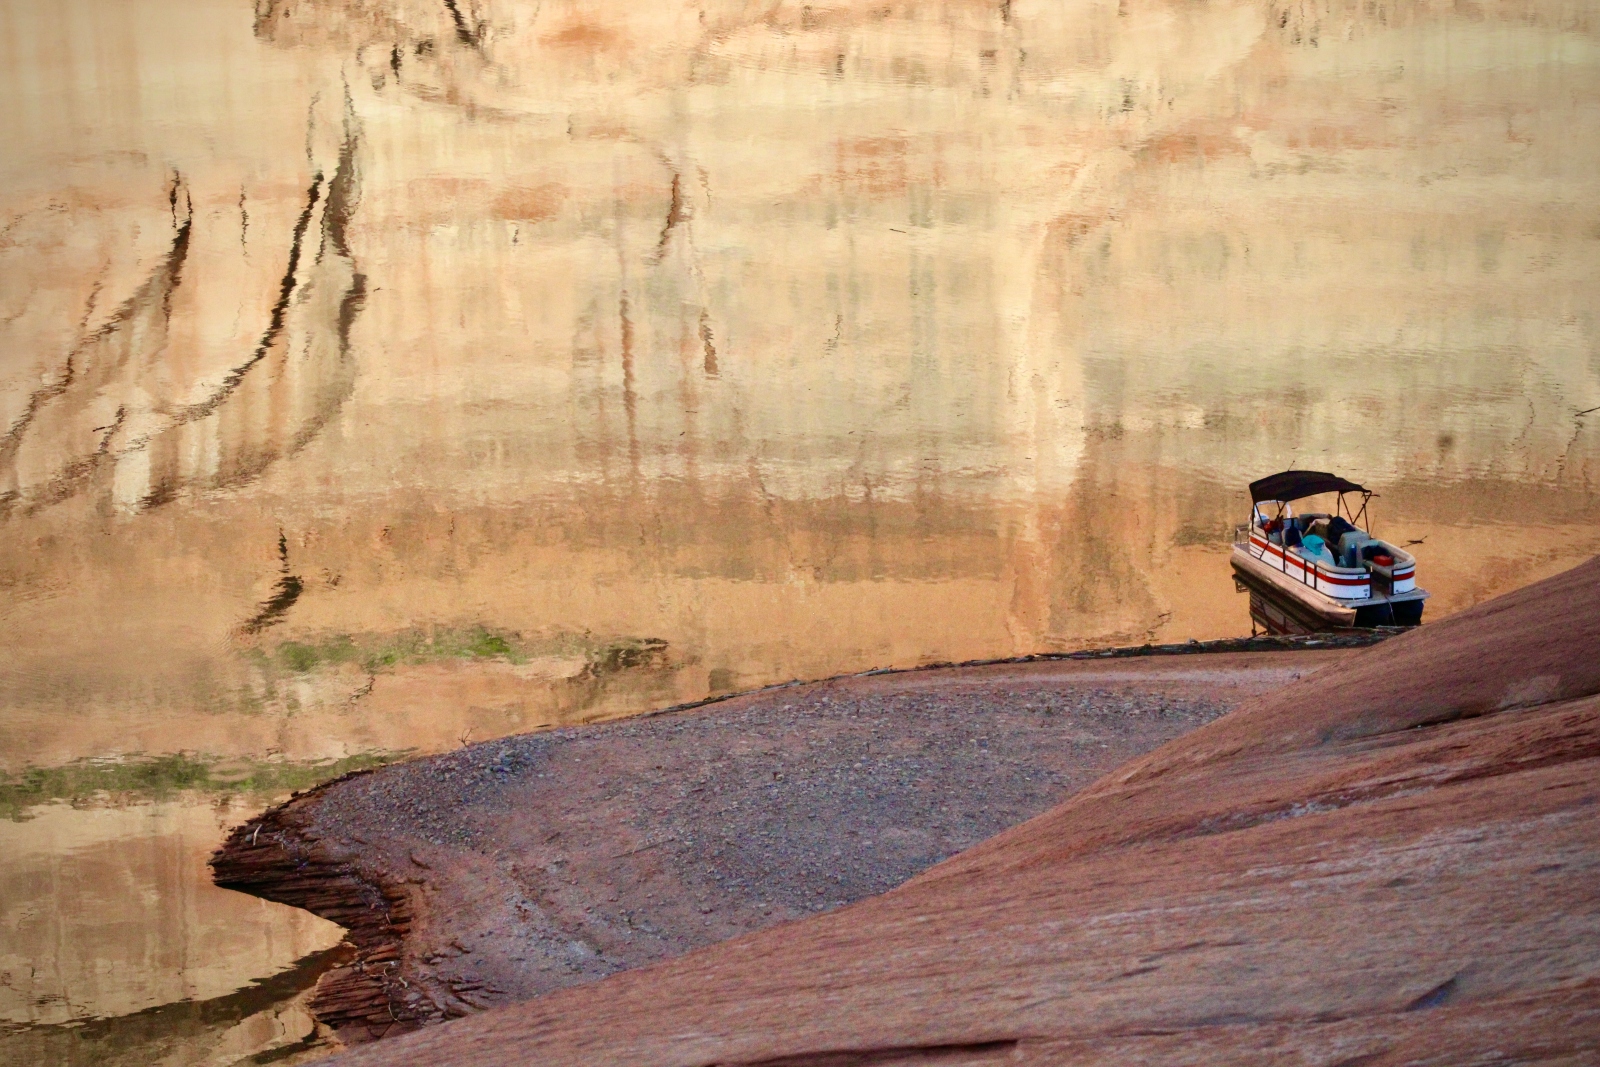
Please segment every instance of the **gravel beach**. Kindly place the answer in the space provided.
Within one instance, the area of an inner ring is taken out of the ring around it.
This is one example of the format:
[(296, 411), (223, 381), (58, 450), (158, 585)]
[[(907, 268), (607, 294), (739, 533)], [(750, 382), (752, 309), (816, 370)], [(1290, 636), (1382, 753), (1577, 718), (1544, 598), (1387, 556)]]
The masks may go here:
[(350, 927), (363, 959), (325, 980), (317, 1012), (349, 1042), (572, 986), (884, 892), (942, 860), (1054, 806), (1120, 764), (1210, 721), (1248, 697), (1277, 688), (1352, 653), (1320, 650), (991, 665), (854, 677), (764, 691), (696, 709), (503, 739), (337, 781), (240, 828), (218, 861), (218, 882), (310, 908)]

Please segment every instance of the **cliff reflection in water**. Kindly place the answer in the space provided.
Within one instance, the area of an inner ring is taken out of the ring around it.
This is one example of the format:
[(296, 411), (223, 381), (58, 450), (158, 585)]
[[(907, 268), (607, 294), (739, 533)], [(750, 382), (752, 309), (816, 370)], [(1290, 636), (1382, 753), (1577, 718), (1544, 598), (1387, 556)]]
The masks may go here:
[[(13, 0), (2, 8), (0, 246), (0, 769), (144, 752), (297, 761), (444, 747), (544, 724), (616, 715), (799, 676), (1120, 642), (1232, 635), (1249, 626), (1225, 559), (1248, 479), (1289, 465), (1338, 470), (1379, 489), (1378, 530), (1416, 546), (1435, 616), (1560, 569), (1600, 548), (1600, 45), (1585, 5), (1215, 2), (633, 5), (482, 3)], [(83, 1004), (82, 1017), (131, 1011), (121, 994)], [(92, 949), (66, 937), (52, 966)]]

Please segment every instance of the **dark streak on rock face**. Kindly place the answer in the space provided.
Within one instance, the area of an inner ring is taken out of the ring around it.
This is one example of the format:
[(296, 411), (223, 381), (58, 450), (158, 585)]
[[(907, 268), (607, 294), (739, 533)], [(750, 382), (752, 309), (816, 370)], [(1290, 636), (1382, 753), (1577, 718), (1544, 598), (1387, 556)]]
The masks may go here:
[(619, 305), (619, 320), (623, 400), (627, 429), (630, 470), (636, 481), (639, 472), (640, 452), (636, 426), (637, 410), (635, 388), (633, 339), (633, 324), (629, 314), (628, 294), (625, 290), (621, 295)]
[(668, 212), (660, 235), (655, 253), (655, 261), (660, 262), (664, 257), (672, 235), (687, 216), (687, 212), (682, 192), (681, 175), (673, 169), (670, 186), (670, 198)]
[(254, 10), (253, 33), (258, 39), (270, 39), (272, 23), (277, 13), (275, 0), (256, 0)]
[[(192, 200), (181, 176), (175, 173), (168, 197), (176, 228), (168, 252), (143, 284), (98, 328), (78, 342), (66, 358), (57, 380), (33, 392), (21, 414), (0, 440), (0, 464), (12, 464), (27, 432), (42, 411), (57, 400), (83, 407), (122, 373), (135, 354), (131, 344), (117, 347), (112, 343), (134, 322), (147, 319), (148, 330), (135, 331), (154, 338), (146, 347), (158, 352), (164, 344), (171, 316), (171, 297), (181, 280), (190, 244), (193, 222)], [(111, 441), (126, 416), (120, 408), (114, 424), (89, 455), (68, 460), (54, 476), (32, 494), (16, 488), (0, 495), (0, 520), (21, 505), (28, 514), (72, 496), (112, 455)]]
[(111, 424), (101, 428), (100, 442), (94, 451), (87, 456), (72, 461), (44, 486), (27, 508), (30, 514), (41, 508), (61, 501), (72, 495), (78, 486), (93, 476), (110, 454), (110, 443), (126, 420), (126, 407), (119, 406)]
[[(350, 276), (340, 300), (333, 326), (335, 356), (318, 380), (311, 408), (286, 440), (264, 444), (253, 456), (238, 456), (229, 470), (218, 472), (211, 487), (220, 488), (241, 484), (259, 476), (271, 463), (295, 454), (319, 434), (354, 388), (354, 367), (350, 350), (350, 334), (367, 298), (366, 276), (360, 272), (348, 241), (349, 227), (360, 198), (360, 176), (357, 156), (360, 128), (347, 92), (345, 103), (344, 135), (333, 177), (326, 184), (316, 261), (319, 265), (330, 248), (335, 261), (349, 265)], [(325, 328), (322, 323), (312, 328)]]
[[(350, 270), (332, 322), (309, 321), (304, 329), (324, 334), (333, 344), (333, 350), (310, 381), (310, 395), (299, 398), (302, 409), (297, 422), (286, 435), (246, 444), (221, 468), (200, 482), (209, 488), (224, 488), (243, 484), (260, 475), (270, 464), (295, 453), (315, 439), (354, 387), (354, 369), (350, 352), (350, 334), (367, 296), (366, 276), (359, 271), (347, 235), (360, 195), (359, 150), (360, 128), (347, 92), (339, 157), (331, 180), (318, 171), (309, 189), (305, 207), (297, 222), (284, 277), (267, 326), (253, 357), (230, 374), (217, 394), (179, 416), (179, 423), (214, 414), (241, 387), (246, 375), (260, 375), (254, 368), (273, 355), (284, 361), (290, 358), (288, 315), (310, 287), (328, 282), (342, 269)], [(306, 267), (305, 242), (320, 201), (321, 210), (317, 252)], [(264, 379), (258, 388), (272, 388)]]
[[(324, 231), (336, 254), (354, 264), (355, 260), (348, 243), (348, 228), (360, 196), (359, 175), (356, 156), (359, 131), (347, 90), (345, 116), (345, 136), (342, 142), (338, 165), (328, 191), (328, 202), (324, 220)], [(341, 357), (349, 359), (349, 335), (355, 319), (364, 305), (366, 290), (366, 276), (356, 270), (340, 307), (338, 326)]]
[(704, 358), (703, 366), (704, 374), (710, 378), (718, 378), (719, 374), (718, 354), (714, 344), (713, 334), (707, 313), (702, 310), (699, 331), (703, 346)]
[[(78, 494), (125, 454), (149, 452), (149, 479), (137, 507), (147, 510), (171, 502), (186, 485), (210, 490), (245, 484), (316, 437), (354, 388), (350, 333), (367, 297), (366, 277), (357, 268), (347, 235), (359, 197), (359, 125), (347, 92), (340, 152), (332, 179), (315, 171), (292, 235), (287, 261), (265, 328), (249, 357), (226, 373), (210, 394), (196, 402), (163, 411), (165, 425), (131, 438), (121, 434), (125, 425), (139, 426), (144, 412), (122, 408), (111, 427), (96, 427), (95, 447), (75, 456), (69, 451), (56, 471), (41, 482), (0, 491), (0, 520), (19, 508), (29, 514)], [(159, 374), (174, 312), (174, 294), (182, 280), (194, 224), (191, 194), (182, 176), (175, 174), (166, 195), (176, 228), (171, 248), (149, 278), (100, 326), (73, 347), (56, 379), (34, 392), (18, 418), (0, 439), (0, 468), (13, 465), (27, 435), (38, 432), (39, 415), (54, 407), (50, 425), (80, 416), (104, 396)], [(216, 418), (226, 420), (218, 430), (204, 431), (220, 440), (221, 450), (214, 468), (194, 469), (185, 465), (187, 427)], [(282, 412), (262, 428), (259, 419), (233, 418), (234, 409)], [(244, 255), (250, 217), (240, 190), (240, 254)], [(310, 370), (287, 378), (281, 373), (291, 359), (313, 361)], [(337, 299), (310, 299), (323, 286), (340, 286)], [(321, 213), (315, 257), (305, 247)], [(269, 362), (279, 369), (267, 375)]]
[(280, 282), (279, 295), (271, 310), (267, 327), (253, 354), (225, 376), (220, 387), (206, 399), (181, 409), (175, 417), (178, 424), (192, 422), (211, 415), (237, 390), (247, 375), (267, 354), (282, 332), (290, 301), (297, 286), (297, 275), (304, 237), (322, 192), (323, 176), (319, 170), (314, 176), (307, 193), (307, 201), (294, 230), (285, 272)]
[(458, 5), (457, 0), (442, 0), (452, 20), (457, 38), (462, 44), (475, 49), (479, 48), (481, 41), (482, 28), (481, 24), (475, 27), (469, 26)]
[(283, 573), (275, 585), (273, 595), (261, 605), (257, 613), (240, 626), (240, 633), (246, 635), (254, 635), (280, 621), (297, 601), (303, 590), (303, 582), (300, 577), (289, 572), (288, 547), (286, 535), (280, 530), (278, 548), (281, 568)]
[(156, 304), (164, 308), (170, 308), (170, 291), (179, 283), (189, 244), (193, 217), (190, 213), (179, 223), (167, 255), (145, 283), (117, 309), (108, 320), (76, 346), (68, 356), (57, 381), (38, 390), (31, 396), (23, 412), (0, 440), (0, 461), (8, 460), (14, 455), (28, 426), (46, 404), (66, 393), (76, 381), (83, 354), (89, 345), (110, 338), (141, 312)]

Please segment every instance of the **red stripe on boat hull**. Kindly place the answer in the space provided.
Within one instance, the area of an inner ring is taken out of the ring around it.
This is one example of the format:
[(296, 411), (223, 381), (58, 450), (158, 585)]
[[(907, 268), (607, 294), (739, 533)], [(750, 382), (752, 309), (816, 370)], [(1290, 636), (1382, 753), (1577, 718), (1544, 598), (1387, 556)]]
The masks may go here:
[[(1253, 533), (1250, 539), (1252, 545), (1271, 555), (1275, 563), (1280, 561), (1297, 570), (1302, 581), (1316, 590), (1318, 583), (1345, 589), (1364, 589), (1370, 597), (1370, 580), (1367, 576), (1349, 577), (1327, 574), (1314, 563), (1294, 556), (1289, 556), (1279, 547), (1262, 540)], [(1359, 600), (1367, 597), (1334, 597), (1339, 600)]]

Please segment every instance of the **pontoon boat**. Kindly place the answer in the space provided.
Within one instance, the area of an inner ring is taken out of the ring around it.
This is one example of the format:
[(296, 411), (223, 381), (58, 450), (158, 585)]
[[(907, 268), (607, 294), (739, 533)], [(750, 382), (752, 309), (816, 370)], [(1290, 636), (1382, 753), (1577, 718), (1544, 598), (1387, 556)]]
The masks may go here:
[[(1250, 592), (1252, 621), (1272, 633), (1303, 633), (1343, 627), (1412, 626), (1420, 623), (1427, 592), (1415, 585), (1416, 558), (1402, 548), (1370, 535), (1366, 506), (1373, 494), (1363, 487), (1331, 473), (1290, 470), (1251, 482), (1252, 520), (1235, 528), (1232, 564), (1237, 584)], [(1334, 513), (1293, 514), (1292, 504), (1302, 499), (1328, 493), (1338, 494)], [(1352, 509), (1346, 494), (1359, 494), (1359, 507)]]

